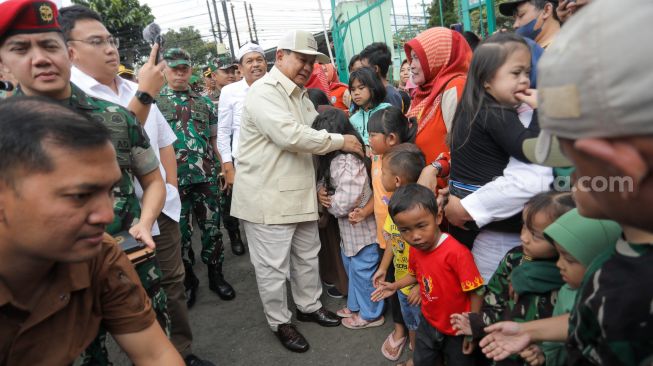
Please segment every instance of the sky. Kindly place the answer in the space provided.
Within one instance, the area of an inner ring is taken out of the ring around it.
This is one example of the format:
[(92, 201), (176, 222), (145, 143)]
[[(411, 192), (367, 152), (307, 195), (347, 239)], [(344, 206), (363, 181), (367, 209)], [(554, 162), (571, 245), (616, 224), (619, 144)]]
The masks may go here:
[[(241, 44), (245, 43), (249, 38), (247, 20), (244, 7), (245, 3), (252, 6), (255, 21), (259, 40), (264, 49), (275, 47), (278, 40), (288, 29), (302, 29), (315, 32), (323, 30), (319, 7), (320, 3), (324, 11), (324, 17), (328, 27), (331, 14), (331, 0), (228, 0), (226, 4), (229, 13), (234, 47), (237, 48), (231, 6), (234, 12)], [(168, 29), (177, 29), (181, 27), (193, 26), (198, 29), (205, 40), (213, 40), (207, 6), (207, 0), (138, 0), (143, 4), (149, 5), (156, 20), (164, 32)], [(394, 0), (398, 27), (408, 23), (408, 14), (410, 13), (412, 23), (423, 22), (424, 11), (422, 5), (422, 1), (426, 3), (424, 10), (431, 0)], [(228, 45), (225, 31), (226, 29), (221, 0), (216, 0), (221, 26), (224, 36), (224, 43)], [(212, 0), (208, 0), (213, 13)]]

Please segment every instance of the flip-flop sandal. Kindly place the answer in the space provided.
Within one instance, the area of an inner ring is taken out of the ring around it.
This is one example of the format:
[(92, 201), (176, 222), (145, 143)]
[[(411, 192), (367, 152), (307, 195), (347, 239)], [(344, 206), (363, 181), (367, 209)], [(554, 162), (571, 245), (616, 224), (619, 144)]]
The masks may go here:
[(385, 317), (381, 316), (375, 320), (367, 321), (362, 318), (357, 314), (355, 314), (350, 317), (342, 319), (342, 325), (349, 329), (362, 329), (380, 326), (384, 324), (384, 318)]
[[(382, 345), (381, 350), (383, 356), (389, 360), (393, 361), (397, 361), (401, 356), (405, 345), (407, 340), (406, 335), (398, 340), (394, 340), (394, 329), (388, 336)], [(390, 354), (386, 349), (389, 348), (396, 351), (395, 355)]]
[(336, 313), (336, 315), (342, 318), (348, 318), (352, 317), (354, 313), (349, 309), (346, 306), (341, 309), (339, 309)]

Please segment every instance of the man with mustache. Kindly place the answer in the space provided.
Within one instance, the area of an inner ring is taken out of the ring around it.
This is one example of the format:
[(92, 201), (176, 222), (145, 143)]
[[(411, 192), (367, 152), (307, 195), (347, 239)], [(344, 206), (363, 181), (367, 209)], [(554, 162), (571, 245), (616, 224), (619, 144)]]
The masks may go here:
[(218, 127), (217, 144), (222, 161), (222, 173), (224, 177), (224, 182), (222, 186), (223, 194), (221, 201), (223, 220), (231, 241), (232, 250), (235, 255), (241, 255), (245, 254), (245, 248), (240, 236), (238, 220), (229, 215), (231, 204), (231, 191), (235, 177), (235, 163), (233, 156), (237, 153), (240, 130), (241, 116), (245, 97), (252, 84), (267, 73), (267, 66), (263, 48), (257, 44), (247, 43), (240, 48), (236, 56), (239, 69), (244, 76), (242, 80), (226, 86), (222, 89), (221, 98), (218, 107)]
[(286, 33), (278, 43), (275, 65), (270, 72), (252, 85), (246, 95), (242, 114), (238, 150), (235, 156), (238, 166), (238, 173), (235, 178), (231, 214), (242, 220), (248, 240), (251, 261), (255, 269), (259, 292), (268, 324), (286, 348), (294, 352), (306, 352), (309, 348), (308, 342), (291, 323), (291, 314), (287, 306), (286, 278), (290, 278), (293, 297), (298, 309), (297, 318), (301, 321), (313, 321), (322, 326), (338, 326), (341, 320), (333, 313), (324, 308), (319, 299), (322, 292), (318, 267), (318, 254), (320, 247), (317, 223), (317, 200), (313, 154), (324, 154), (338, 150), (362, 154), (362, 146), (354, 136), (335, 134), (315, 130), (310, 127), (317, 114), (304, 86), (310, 78), (315, 61), (329, 63), (329, 58), (317, 50), (317, 43), (310, 32), (296, 30)]

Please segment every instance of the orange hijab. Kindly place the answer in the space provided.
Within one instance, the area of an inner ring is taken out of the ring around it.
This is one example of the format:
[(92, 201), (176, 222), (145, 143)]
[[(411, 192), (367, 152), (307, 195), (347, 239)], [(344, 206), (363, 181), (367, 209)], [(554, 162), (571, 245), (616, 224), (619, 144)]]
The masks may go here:
[(415, 93), (408, 115), (419, 118), (428, 115), (429, 110), (437, 96), (443, 93), (446, 86), (453, 78), (467, 75), (472, 56), (472, 52), (462, 35), (447, 28), (435, 27), (422, 32), (415, 38), (406, 43), (404, 47), (408, 61), (412, 62), (411, 51), (415, 51), (423, 70), (426, 82), (415, 89)]
[(411, 51), (415, 52), (419, 60), (425, 76), (425, 83), (415, 88), (410, 109), (407, 114), (408, 117), (416, 117), (418, 124), (418, 133), (416, 143), (424, 153), (428, 163), (434, 160), (441, 153), (448, 153), (448, 148), (446, 144), (446, 129), (442, 115), (440, 104), (443, 93), (449, 88), (455, 86), (458, 90), (458, 98), (461, 97), (472, 56), (472, 52), (463, 36), (459, 33), (443, 27), (436, 27), (426, 30), (405, 44), (404, 49), (409, 62), (412, 62)]

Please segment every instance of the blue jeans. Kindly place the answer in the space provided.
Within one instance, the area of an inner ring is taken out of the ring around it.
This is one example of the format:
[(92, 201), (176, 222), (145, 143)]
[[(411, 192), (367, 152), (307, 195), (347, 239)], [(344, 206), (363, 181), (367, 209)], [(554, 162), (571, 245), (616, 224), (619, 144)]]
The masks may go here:
[(406, 328), (410, 331), (417, 331), (420, 321), (421, 313), (421, 308), (419, 305), (417, 306), (410, 305), (408, 302), (408, 296), (401, 291), (397, 291), (398, 298), (400, 303), (401, 311)]
[(355, 256), (347, 257), (342, 251), (342, 260), (349, 279), (347, 306), (352, 312), (359, 312), (360, 317), (367, 321), (375, 320), (381, 316), (383, 311), (383, 302), (372, 302), (371, 295), (375, 289), (372, 282), (372, 277), (378, 267), (379, 258), (378, 244), (374, 243), (363, 247)]

